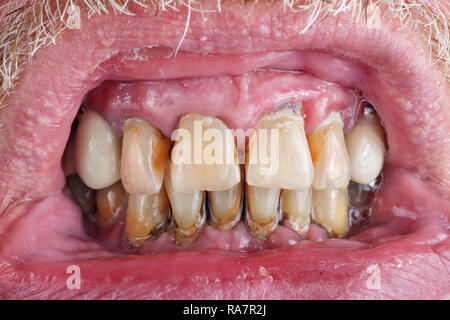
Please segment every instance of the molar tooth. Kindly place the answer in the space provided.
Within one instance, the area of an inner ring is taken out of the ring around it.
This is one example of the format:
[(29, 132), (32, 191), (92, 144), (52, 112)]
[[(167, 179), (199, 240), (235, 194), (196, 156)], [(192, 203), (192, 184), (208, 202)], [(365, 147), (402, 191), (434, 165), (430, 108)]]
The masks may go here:
[(204, 190), (211, 191), (221, 191), (230, 189), (240, 182), (240, 171), (237, 159), (237, 153), (233, 135), (224, 122), (214, 117), (200, 115), (198, 114), (189, 114), (182, 117), (179, 122), (178, 128), (175, 132), (174, 139), (176, 142), (172, 151), (171, 180), (175, 192), (180, 193), (191, 193)]
[(167, 162), (170, 145), (170, 141), (162, 137), (159, 131), (144, 119), (134, 117), (126, 120), (123, 129), (123, 135), (121, 167), (121, 176), (124, 187), (128, 193), (134, 194), (149, 195), (156, 194), (160, 191), (164, 175), (164, 169)]
[(283, 189), (281, 192), (280, 205), (283, 216), (283, 225), (291, 229), (301, 236), (301, 237), (305, 237), (309, 230), (310, 222), (310, 217), (312, 205), (312, 188), (304, 190), (289, 190)]
[(248, 231), (254, 237), (263, 240), (267, 240), (277, 227), (279, 219), (279, 203), (280, 189), (275, 189), (261, 188), (248, 185), (246, 187), (246, 199), (247, 203), (245, 220)]
[(81, 115), (75, 138), (75, 164), (78, 174), (85, 184), (93, 189), (100, 189), (105, 188), (117, 182), (120, 178), (120, 139), (116, 137), (105, 119), (99, 113), (92, 111), (87, 111)]
[(340, 116), (337, 112), (332, 112), (312, 134), (308, 136), (308, 140), (312, 158), (314, 165), (314, 178), (313, 183), (314, 189), (320, 190), (331, 189), (342, 189), (347, 187), (350, 179), (350, 162), (345, 143), (343, 131), (343, 123)]
[(169, 214), (169, 204), (166, 191), (163, 184), (158, 194), (148, 195), (130, 194), (129, 197), (126, 218), (126, 232), (128, 243), (131, 247), (139, 247), (143, 245), (146, 240), (159, 234), (167, 225)]
[(361, 184), (367, 184), (376, 179), (382, 169), (384, 160), (384, 156), (386, 149), (384, 141), (384, 133), (380, 123), (374, 111), (367, 108), (363, 114), (359, 117), (358, 122), (352, 130), (346, 134), (345, 139), (350, 159), (351, 173), (351, 180)]
[(300, 110), (302, 108), (297, 106), (297, 110), (290, 108), (285, 108), (273, 113), (268, 114), (261, 118), (250, 139), (248, 153), (248, 162), (246, 168), (246, 181), (248, 185), (264, 188), (280, 188), (293, 190), (302, 189), (308, 189), (312, 183), (314, 170), (304, 129), (303, 119)]
[(312, 215), (313, 221), (321, 225), (331, 234), (338, 237), (346, 234), (349, 228), (348, 209), (348, 194), (346, 189), (340, 189), (338, 190), (313, 190), (313, 211)]
[(170, 231), (176, 242), (180, 246), (187, 246), (193, 243), (201, 233), (205, 225), (206, 220), (205, 203), (205, 191), (199, 191), (191, 193), (180, 193), (176, 191), (172, 183), (171, 171), (171, 161), (165, 171), (164, 181), (169, 199), (172, 216)]
[(111, 186), (103, 189), (97, 190), (96, 195), (97, 209), (98, 213), (96, 219), (98, 227), (101, 231), (109, 229), (114, 226), (119, 216), (120, 211), (124, 206), (126, 201), (127, 195), (120, 181)]
[(211, 217), (211, 225), (220, 230), (225, 231), (233, 229), (239, 222), (241, 217), (243, 197), (243, 183), (242, 181), (230, 189), (222, 191), (216, 191), (208, 192), (208, 198)]

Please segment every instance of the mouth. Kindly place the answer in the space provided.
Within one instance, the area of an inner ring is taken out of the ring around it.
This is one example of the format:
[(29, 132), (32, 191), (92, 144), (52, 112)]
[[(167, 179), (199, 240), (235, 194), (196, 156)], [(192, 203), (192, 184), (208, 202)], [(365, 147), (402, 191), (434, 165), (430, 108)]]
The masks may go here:
[[(164, 11), (132, 5), (133, 17), (121, 14), (84, 19), (81, 30), (65, 30), (56, 43), (40, 50), (22, 76), (6, 108), (2, 109), (0, 189), (0, 298), (265, 299), (445, 298), (450, 294), (448, 277), (450, 194), (449, 95), (448, 84), (428, 62), (423, 50), (410, 51), (414, 39), (381, 25), (355, 24), (348, 15), (330, 16), (300, 35), (309, 18), (304, 12), (286, 13), (281, 3), (249, 6), (223, 5), (220, 13), (190, 12), (186, 7)], [(174, 144), (167, 143), (175, 129), (189, 128), (192, 117), (215, 128), (251, 130), (266, 126), (281, 129), (280, 173), (274, 177), (262, 177), (248, 159), (252, 151), (251, 137), (241, 150), (233, 139), (237, 157), (244, 155), (244, 164), (214, 165), (209, 168), (173, 164)], [(380, 150), (370, 149), (370, 173), (359, 168), (356, 160), (373, 141)], [(68, 288), (68, 267), (75, 265), (81, 270), (81, 286), (75, 290)], [(360, 129), (365, 118), (375, 123), (375, 138), (362, 141)], [(333, 138), (323, 139), (325, 127)]]

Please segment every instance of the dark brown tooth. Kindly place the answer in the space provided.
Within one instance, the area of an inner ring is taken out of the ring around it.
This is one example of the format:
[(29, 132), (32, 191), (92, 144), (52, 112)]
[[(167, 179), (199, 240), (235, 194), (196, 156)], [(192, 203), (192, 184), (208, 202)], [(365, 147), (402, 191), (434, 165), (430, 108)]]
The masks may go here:
[(246, 185), (246, 213), (245, 220), (248, 231), (255, 238), (263, 240), (267, 240), (277, 227), (279, 219), (279, 203), (280, 189), (270, 189), (262, 188)]
[(167, 225), (169, 214), (169, 203), (166, 191), (163, 184), (159, 193), (154, 195), (142, 195), (130, 194), (129, 196), (126, 220), (126, 234), (129, 247), (139, 247), (143, 245), (145, 241), (160, 234), (164, 230)]
[(65, 176), (69, 176), (75, 174), (76, 174), (74, 153), (74, 138), (71, 134), (67, 145), (62, 158), (62, 166)]
[(72, 198), (74, 201), (81, 209), (86, 218), (90, 219), (92, 223), (94, 217), (96, 213), (96, 199), (95, 190), (90, 189), (89, 187), (84, 184), (77, 174), (73, 174), (66, 178), (66, 183), (71, 192)]
[(382, 176), (380, 175), (375, 180), (368, 184), (359, 184), (352, 181), (349, 185), (348, 188), (349, 201), (352, 207), (363, 207), (368, 205), (381, 184), (382, 180)]
[(103, 231), (109, 229), (114, 226), (119, 216), (120, 211), (125, 205), (127, 196), (126, 192), (123, 187), (120, 181), (111, 186), (103, 189), (97, 190), (96, 197), (98, 213), (96, 221), (98, 227), (100, 231)]

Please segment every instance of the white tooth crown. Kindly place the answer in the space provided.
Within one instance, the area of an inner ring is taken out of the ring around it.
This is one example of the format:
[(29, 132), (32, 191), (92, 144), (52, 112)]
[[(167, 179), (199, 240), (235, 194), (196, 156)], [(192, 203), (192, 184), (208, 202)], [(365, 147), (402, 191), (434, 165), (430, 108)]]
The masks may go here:
[(246, 181), (248, 185), (255, 186), (262, 188), (280, 188), (293, 190), (302, 189), (308, 189), (312, 183), (314, 171), (307, 140), (305, 135), (303, 119), (300, 112), (289, 108), (285, 108), (279, 111), (265, 115), (260, 121), (257, 126), (249, 141), (248, 156), (246, 168)]
[(164, 171), (168, 158), (170, 145), (170, 141), (162, 136), (159, 131), (144, 119), (134, 117), (126, 120), (123, 129), (122, 158), (121, 163), (121, 177), (124, 187), (128, 193), (145, 195), (157, 194), (161, 188), (164, 175)]
[(376, 179), (382, 169), (384, 160), (384, 156), (386, 149), (384, 141), (384, 135), (382, 127), (374, 113), (365, 112), (359, 117), (358, 122), (352, 130), (346, 134), (345, 139), (350, 159), (351, 175), (351, 180), (361, 184), (367, 184)]
[(214, 117), (200, 115), (198, 114), (188, 114), (180, 119), (178, 127), (173, 138), (176, 142), (172, 151), (172, 159), (170, 168), (173, 188), (177, 193), (191, 193), (204, 190), (211, 191), (221, 191), (229, 189), (233, 187), (240, 182), (241, 178), (240, 170), (237, 158), (237, 152), (233, 135), (224, 122)]
[(75, 166), (78, 174), (85, 184), (93, 189), (101, 189), (109, 186), (120, 180), (120, 160), (121, 146), (120, 139), (116, 137), (106, 120), (99, 114), (93, 111), (86, 111), (80, 118), (75, 139)]
[(342, 120), (338, 112), (332, 112), (311, 135), (308, 136), (309, 147), (314, 165), (314, 174), (313, 187), (318, 190), (337, 189), (341, 189), (346, 188), (350, 180), (350, 162), (345, 143)]

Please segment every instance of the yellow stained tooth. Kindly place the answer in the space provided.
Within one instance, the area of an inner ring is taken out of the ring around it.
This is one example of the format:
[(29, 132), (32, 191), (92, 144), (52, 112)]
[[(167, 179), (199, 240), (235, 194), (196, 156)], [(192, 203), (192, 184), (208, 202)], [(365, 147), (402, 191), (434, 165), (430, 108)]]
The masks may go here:
[(121, 172), (122, 182), (128, 193), (146, 195), (156, 194), (160, 191), (164, 175), (164, 171), (169, 155), (170, 141), (162, 136), (159, 131), (144, 119), (134, 117), (126, 120), (123, 129), (123, 144), (122, 149)]
[(334, 236), (342, 236), (346, 234), (349, 229), (348, 208), (348, 196), (347, 189), (341, 189), (337, 190), (313, 190), (313, 213), (312, 215), (313, 221), (323, 226), (328, 232)]
[(228, 128), (224, 122), (214, 117), (200, 115), (198, 114), (189, 114), (182, 117), (179, 122), (178, 128), (173, 135), (173, 140), (176, 140), (172, 153), (171, 177), (174, 190), (178, 193), (191, 193), (204, 190), (211, 191), (220, 191), (227, 190), (235, 186), (240, 180), (240, 173), (233, 133)]
[(109, 229), (113, 227), (117, 221), (119, 214), (121, 210), (124, 206), (126, 201), (127, 196), (125, 191), (122, 186), (120, 181), (111, 186), (103, 189), (98, 190), (96, 193), (97, 210), (97, 214), (96, 221), (98, 226), (101, 231)]
[(172, 184), (171, 171), (170, 169), (171, 163), (169, 163), (169, 167), (165, 171), (164, 181), (169, 199), (172, 215), (171, 228), (170, 232), (175, 239), (176, 243), (181, 246), (187, 246), (193, 243), (201, 233), (205, 225), (206, 220), (205, 207), (205, 191), (201, 191), (190, 193), (182, 193), (176, 192)]
[(208, 192), (208, 197), (211, 214), (211, 225), (220, 230), (225, 231), (233, 229), (239, 222), (241, 217), (243, 196), (243, 183), (242, 181), (232, 188), (224, 191), (218, 191)]
[(267, 240), (277, 227), (279, 218), (278, 213), (280, 189), (272, 189), (262, 188), (246, 185), (246, 199), (247, 203), (246, 214), (246, 223), (249, 233), (254, 237), (263, 240)]
[(346, 134), (345, 139), (350, 159), (351, 175), (351, 180), (361, 184), (367, 184), (375, 180), (383, 168), (384, 156), (386, 149), (383, 129), (374, 111), (367, 108), (364, 113), (359, 117), (358, 122), (352, 130)]
[(93, 111), (86, 111), (80, 118), (75, 138), (75, 166), (78, 174), (84, 183), (89, 187), (93, 189), (101, 189), (109, 186), (120, 180), (120, 162), (121, 144), (120, 139), (115, 136), (107, 121), (99, 114)]
[(302, 237), (306, 236), (309, 230), (310, 222), (310, 217), (312, 205), (312, 188), (304, 190), (290, 190), (282, 189), (281, 194), (280, 205), (283, 216), (283, 225), (293, 230)]
[(146, 240), (160, 233), (167, 225), (169, 213), (169, 204), (167, 194), (164, 186), (162, 186), (159, 193), (154, 195), (144, 195), (130, 194), (129, 196), (126, 220), (126, 231), (128, 244), (133, 247), (139, 247), (143, 245)]
[(248, 159), (246, 167), (246, 181), (248, 185), (263, 188), (280, 188), (292, 190), (303, 189), (308, 189), (312, 183), (314, 170), (304, 129), (303, 117), (300, 110), (296, 110), (291, 108), (285, 108), (276, 112), (264, 115), (256, 127), (254, 132), (250, 138), (248, 152)]
[(350, 180), (350, 162), (345, 143), (343, 129), (343, 123), (340, 116), (337, 112), (332, 112), (312, 134), (308, 136), (309, 147), (314, 165), (314, 174), (313, 187), (318, 190), (335, 189), (341, 189), (346, 188)]

